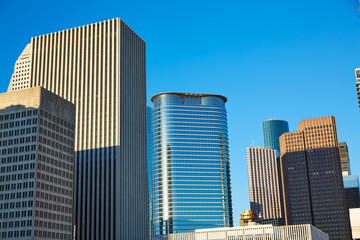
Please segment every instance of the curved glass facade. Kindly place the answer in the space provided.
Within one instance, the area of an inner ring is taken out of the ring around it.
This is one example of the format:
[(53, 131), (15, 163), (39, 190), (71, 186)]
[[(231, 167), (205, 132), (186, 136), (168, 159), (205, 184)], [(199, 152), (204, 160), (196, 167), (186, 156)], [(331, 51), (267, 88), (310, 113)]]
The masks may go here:
[(153, 230), (156, 235), (185, 232), (189, 230), (202, 228), (229, 227), (233, 226), (231, 195), (228, 145), (227, 118), (225, 107), (225, 98), (221, 96), (200, 94), (166, 93), (154, 96), (152, 100), (154, 104), (153, 113), (153, 150), (154, 154), (153, 163)]
[(263, 129), (264, 147), (272, 149), (277, 150), (277, 155), (280, 155), (280, 148), (279, 137), (284, 133), (289, 132), (289, 126), (287, 121), (282, 120), (270, 119), (272, 120), (267, 120), (262, 122)]

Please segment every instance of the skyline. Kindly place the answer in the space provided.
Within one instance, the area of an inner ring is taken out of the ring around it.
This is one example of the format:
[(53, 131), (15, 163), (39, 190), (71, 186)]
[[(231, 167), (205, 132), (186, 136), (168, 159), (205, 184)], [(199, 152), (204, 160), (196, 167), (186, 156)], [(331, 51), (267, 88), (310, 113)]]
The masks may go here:
[[(304, 119), (331, 115), (336, 116), (339, 139), (348, 143), (352, 174), (360, 174), (360, 150), (357, 146), (360, 139), (359, 128), (360, 114), (357, 103), (355, 69), (360, 66), (358, 43), (360, 38), (358, 1), (349, 1), (330, 4), (326, 1), (311, 2), (307, 1), (290, 6), (287, 2), (270, 3), (265, 1), (253, 3), (244, 1), (240, 3), (217, 5), (207, 2), (192, 3), (188, 9), (189, 2), (170, 4), (165, 2), (149, 3), (137, 2), (119, 5), (106, 3), (101, 6), (94, 5), (95, 2), (73, 3), (72, 8), (68, 8), (69, 2), (64, 2), (62, 6), (34, 3), (15, 3), (3, 1), (0, 5), (0, 30), (9, 36), (0, 39), (1, 52), (0, 67), (1, 81), (0, 92), (6, 92), (16, 60), (31, 38), (37, 36), (117, 17), (122, 19), (147, 42), (147, 104), (151, 106), (150, 97), (161, 92), (203, 92), (223, 95), (229, 99), (227, 105), (229, 129), (230, 161), (232, 176), (234, 216), (234, 225), (238, 226), (240, 215), (245, 209), (249, 209), (249, 202), (245, 147), (251, 147), (251, 140), (255, 140), (255, 146), (263, 146), (261, 122), (273, 118), (289, 121), (290, 131), (297, 130), (297, 123)], [(78, 12), (79, 7), (85, 7), (86, 11)], [(57, 12), (49, 11), (57, 7)], [(307, 98), (302, 98), (305, 91)]]

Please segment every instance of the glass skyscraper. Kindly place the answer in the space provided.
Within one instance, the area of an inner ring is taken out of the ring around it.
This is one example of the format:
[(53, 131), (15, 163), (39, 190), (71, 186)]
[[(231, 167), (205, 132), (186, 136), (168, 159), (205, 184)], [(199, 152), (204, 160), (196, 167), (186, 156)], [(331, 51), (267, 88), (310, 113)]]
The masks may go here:
[(288, 132), (289, 132), (289, 129), (288, 122), (283, 120), (270, 119), (262, 122), (263, 129), (264, 147), (277, 150), (278, 156), (280, 153), (280, 149), (279, 138), (283, 133)]
[(185, 232), (190, 230), (202, 228), (227, 227), (233, 226), (228, 147), (227, 116), (225, 106), (226, 98), (220, 95), (183, 93), (162, 93), (151, 97), (154, 104), (153, 113), (153, 144), (154, 149), (153, 188), (154, 204), (153, 208), (154, 220), (154, 231), (156, 235)]
[(344, 187), (345, 191), (346, 202), (348, 209), (353, 208), (359, 208), (360, 206), (359, 184), (358, 176), (356, 175), (346, 175), (348, 176), (343, 176)]

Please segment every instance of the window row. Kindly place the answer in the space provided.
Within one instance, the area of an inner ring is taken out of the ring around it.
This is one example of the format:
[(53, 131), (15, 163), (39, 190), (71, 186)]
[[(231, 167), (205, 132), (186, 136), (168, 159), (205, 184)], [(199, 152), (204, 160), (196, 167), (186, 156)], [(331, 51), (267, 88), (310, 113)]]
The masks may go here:
[[(57, 213), (55, 212), (50, 212), (38, 210), (35, 211), (35, 216), (38, 217), (52, 220), (66, 222), (70, 223), (72, 222), (72, 218), (71, 217), (66, 215), (60, 214), (58, 213), (65, 213), (64, 210), (64, 206), (61, 206), (53, 204), (48, 204), (48, 209), (55, 211), (57, 211)], [(43, 206), (47, 203), (37, 201), (36, 204), (39, 207)], [(67, 213), (72, 213), (71, 210)], [(52, 208), (49, 207), (51, 206)]]
[(28, 137), (24, 137), (12, 139), (0, 141), (0, 147), (3, 146), (9, 146), (7, 145), (11, 146), (14, 145), (27, 143), (32, 142), (36, 142), (36, 136), (26, 136)]
[(13, 238), (29, 236), (31, 236), (32, 233), (31, 230), (21, 230), (19, 231), (8, 231), (0, 232), (0, 234), (2, 238), (2, 239)]
[(5, 229), (12, 228), (16, 228), (23, 227), (21, 228), (28, 226), (26, 227), (31, 227), (32, 225), (32, 220), (22, 220), (20, 221), (14, 221), (4, 222), (1, 224), (0, 222), (0, 230), (1, 228)]
[(37, 132), (37, 127), (30, 127), (21, 129), (7, 131), (3, 132), (0, 132), (0, 138), (4, 138), (16, 136), (21, 135), (35, 133)]
[(4, 121), (11, 120), (22, 117), (20, 118), (35, 116), (38, 114), (38, 110), (36, 109), (32, 110), (28, 110), (20, 112), (13, 113), (0, 115), (0, 121)]
[(32, 118), (34, 119), (26, 119), (15, 121), (8, 122), (2, 123), (0, 123), (0, 129), (16, 128), (20, 128), (18, 127), (23, 126), (37, 124), (37, 118)]
[(75, 126), (69, 122), (58, 117), (41, 109), (40, 112), (40, 116), (44, 117), (51, 121), (52, 121), (57, 124), (59, 124), (74, 131), (75, 130)]
[(0, 168), (0, 173), (10, 172), (14, 172), (26, 170), (33, 169), (35, 168), (35, 163), (28, 163), (24, 164), (20, 164), (16, 165), (13, 164), (8, 166), (4, 166)]

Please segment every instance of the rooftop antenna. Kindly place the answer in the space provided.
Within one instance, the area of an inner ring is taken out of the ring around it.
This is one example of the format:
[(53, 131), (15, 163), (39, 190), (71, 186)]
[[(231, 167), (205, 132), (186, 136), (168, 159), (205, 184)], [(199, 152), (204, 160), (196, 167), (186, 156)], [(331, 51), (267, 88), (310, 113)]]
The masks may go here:
[(255, 148), (255, 144), (254, 140), (251, 140), (252, 147)]

